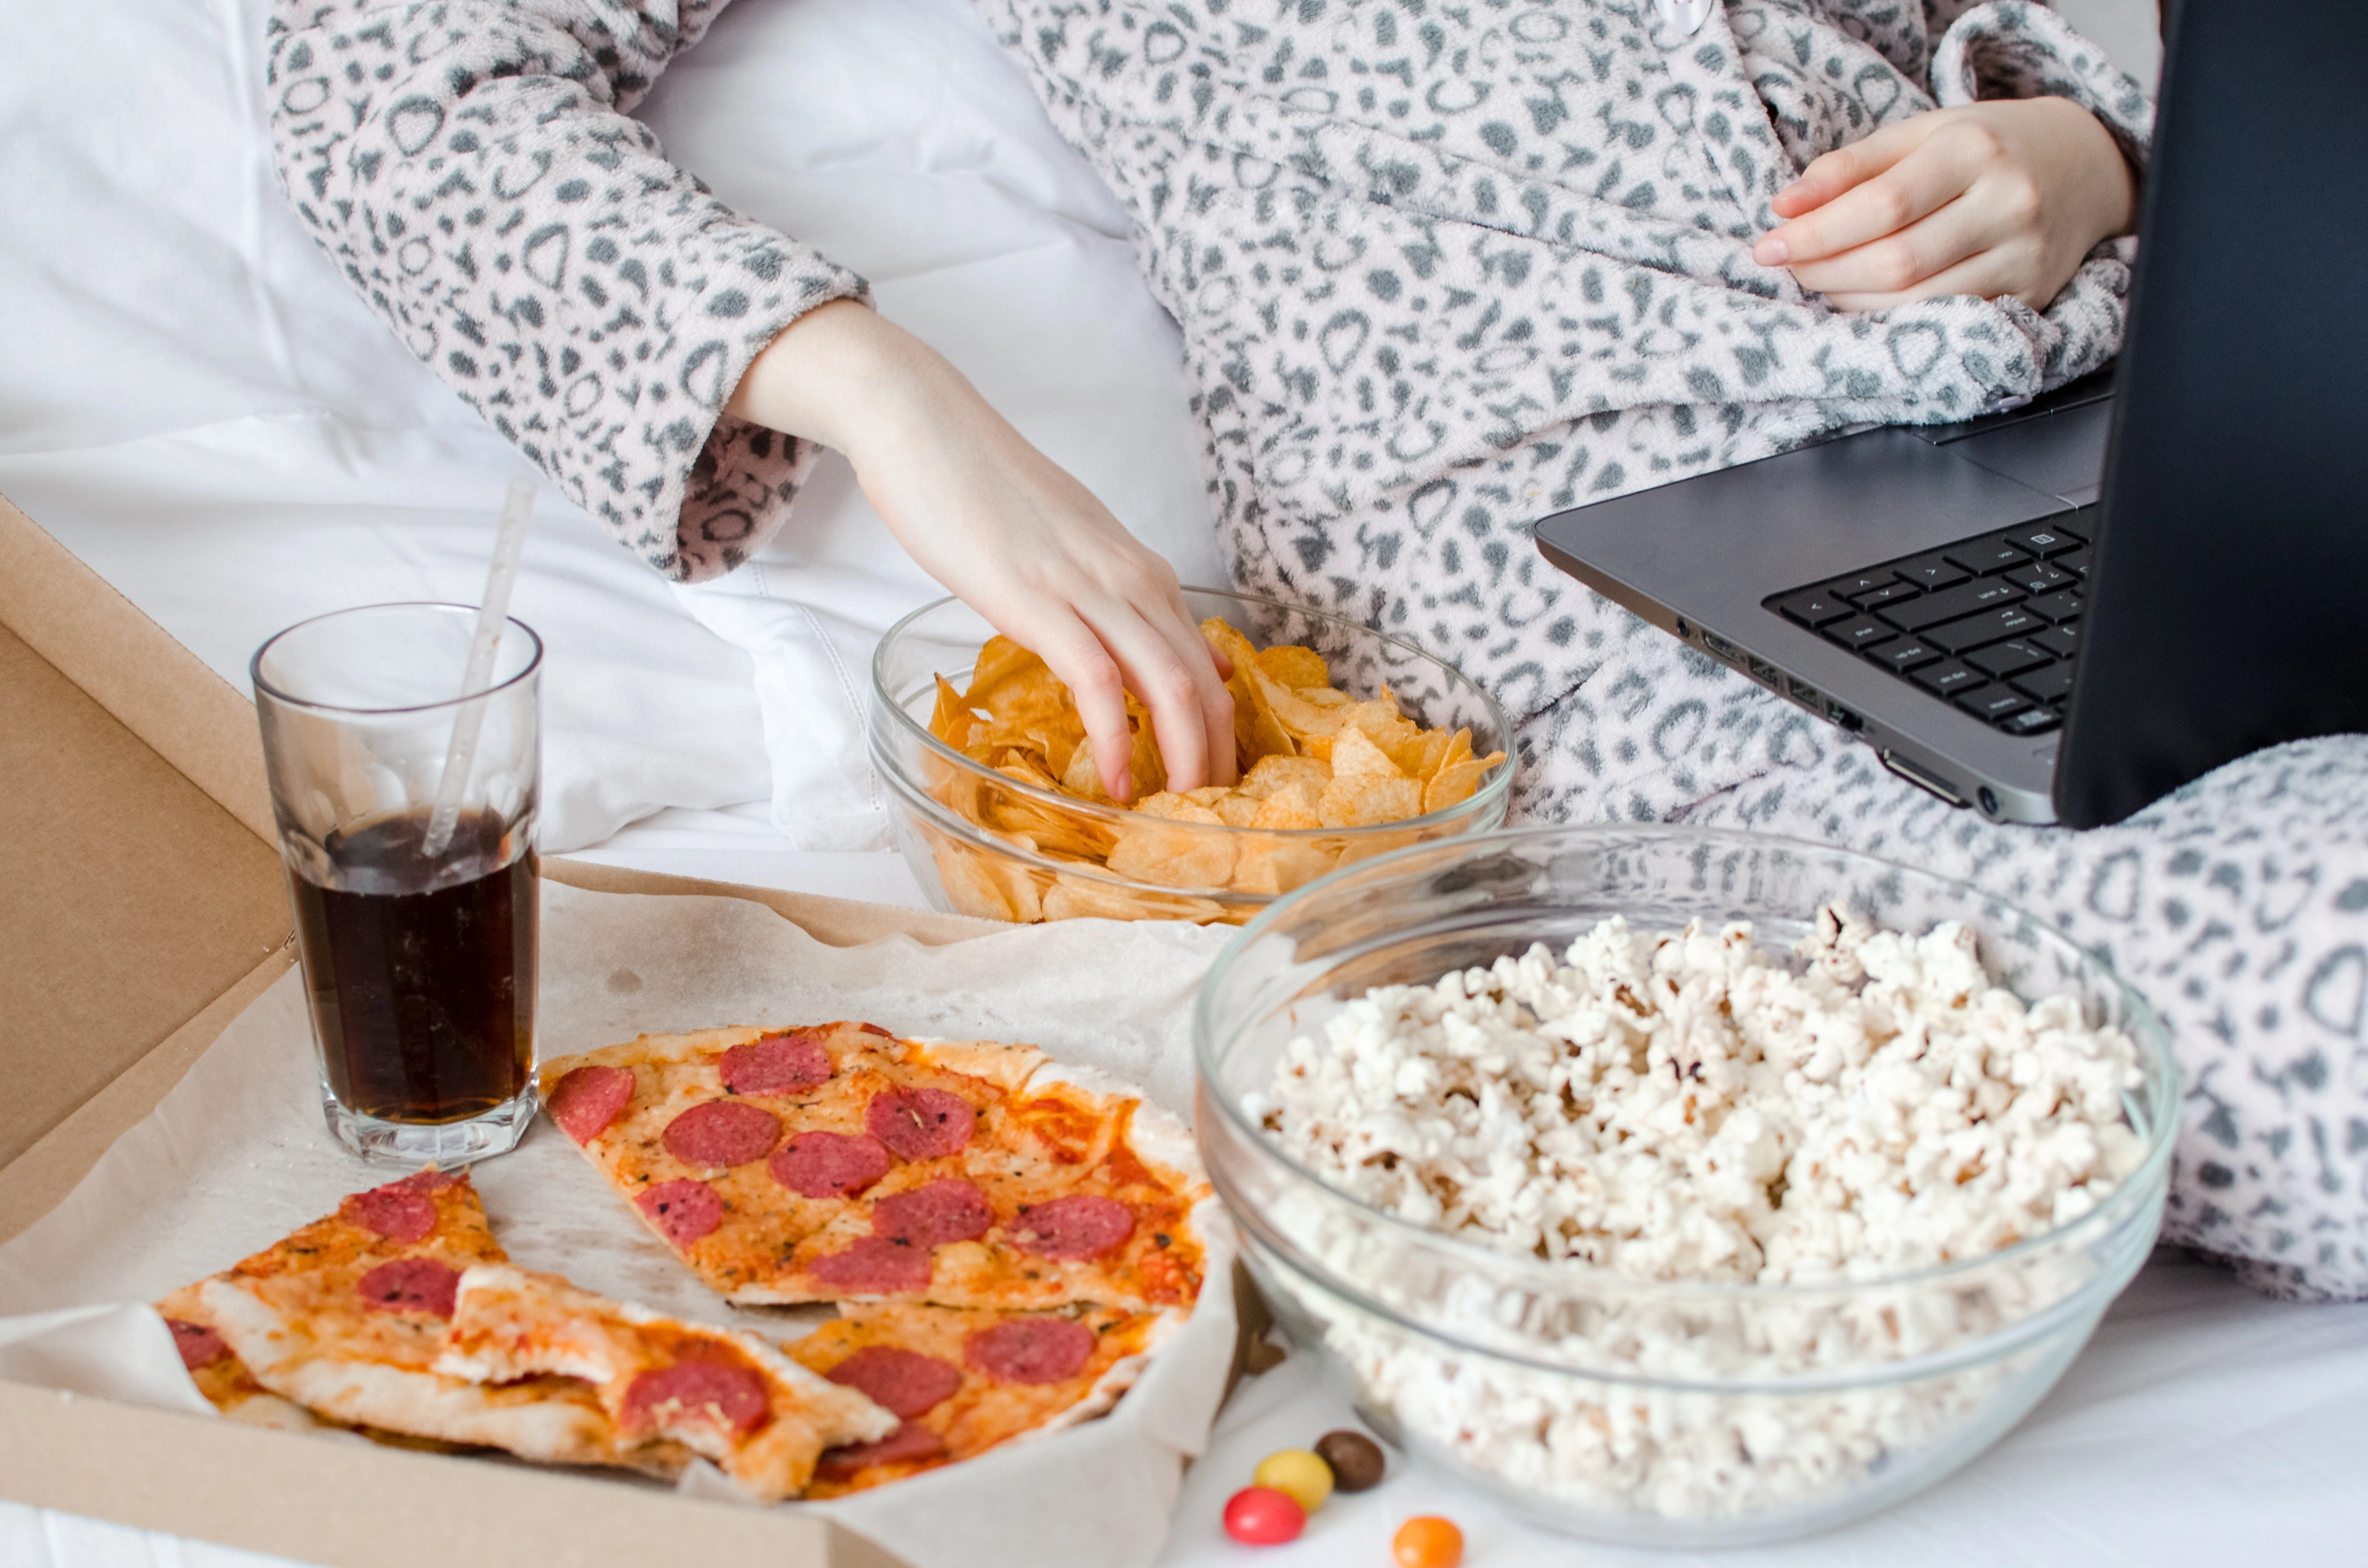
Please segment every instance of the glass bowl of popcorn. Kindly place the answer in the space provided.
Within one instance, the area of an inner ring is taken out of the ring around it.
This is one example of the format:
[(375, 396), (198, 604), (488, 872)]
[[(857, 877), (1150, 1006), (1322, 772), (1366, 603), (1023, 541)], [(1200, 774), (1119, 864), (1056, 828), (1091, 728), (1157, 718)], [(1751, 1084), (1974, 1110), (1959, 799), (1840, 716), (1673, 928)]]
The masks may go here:
[(2152, 1248), (2165, 1198), (2179, 1092), (2167, 1031), (2106, 963), (2027, 912), (1965, 884), (1882, 859), (1764, 835), (1656, 825), (1530, 829), (1426, 845), (1357, 863), (1277, 903), (1235, 936), (1205, 981), (1194, 1020), (1200, 1146), (1275, 1314), (1383, 1434), (1541, 1524), (1608, 1543), (1705, 1547), (1766, 1542), (1835, 1528), (1923, 1490), (1995, 1442), (2052, 1387)]
[(1496, 701), (1456, 669), (1412, 644), (1339, 618), (1247, 595), (1186, 588), (1186, 605), (1232, 663), (1239, 779), (1235, 787), (1168, 791), (1147, 710), (1128, 695), (1135, 796), (1123, 805), (1107, 796), (1071, 693), (1036, 656), (999, 635), (977, 612), (951, 597), (921, 608), (890, 629), (874, 655), (868, 744), (905, 858), (933, 904), (942, 910), (1020, 923), (1083, 916), (1242, 924), (1292, 890), (1366, 856), (1500, 825), (1509, 795), (1508, 724)]

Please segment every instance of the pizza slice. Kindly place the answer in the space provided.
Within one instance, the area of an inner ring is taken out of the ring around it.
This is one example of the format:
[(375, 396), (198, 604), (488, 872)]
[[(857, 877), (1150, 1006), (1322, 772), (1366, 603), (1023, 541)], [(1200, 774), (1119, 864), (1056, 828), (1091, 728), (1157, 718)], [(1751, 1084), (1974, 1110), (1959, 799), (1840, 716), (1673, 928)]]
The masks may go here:
[[(590, 1384), (554, 1375), (492, 1387), (435, 1373), (462, 1271), (475, 1265), (504, 1262), (469, 1176), (427, 1172), (344, 1199), (337, 1211), (196, 1286), (183, 1351), (222, 1393), (235, 1393), (241, 1378), (321, 1419), (444, 1442), (495, 1447), (539, 1460), (620, 1465), (671, 1476), (688, 1461), (688, 1450), (668, 1441), (621, 1440)], [(204, 1335), (216, 1336), (238, 1364), (234, 1371), (211, 1352)]]
[(1105, 1414), (1138, 1378), (1150, 1355), (1183, 1321), (1183, 1312), (1134, 1313), (1089, 1304), (1043, 1315), (892, 1303), (844, 1305), (841, 1316), (786, 1347), (791, 1357), (837, 1384), (860, 1390), (902, 1420), (882, 1439), (833, 1449), (822, 1455), (807, 1496), (827, 1497), (865, 1489), (979, 1454), (1007, 1442), (1065, 1427)]
[(898, 1039), (874, 1026), (845, 1023), (787, 1030), (738, 1028), (641, 1039), (549, 1064), (543, 1085), (552, 1116), (655, 1232), (712, 1287), (734, 1302), (753, 1304), (870, 1299), (990, 1309), (1051, 1309), (1087, 1301), (1138, 1311), (1189, 1305), (1198, 1294), (1203, 1254), (1196, 1209), (1211, 1199), (1186, 1128), (1121, 1083), (1052, 1062), (1034, 1047)]
[(321, 1425), (306, 1409), (265, 1389), (218, 1333), (200, 1298), (202, 1280), (181, 1287), (154, 1304), (173, 1335), (184, 1366), (199, 1391), (223, 1416), (247, 1424), (293, 1430), (310, 1429)]
[(751, 1335), (689, 1324), (578, 1289), (557, 1276), (526, 1272), (503, 1264), (479, 1264), (461, 1275), (445, 1348), (434, 1363), (438, 1372), (480, 1383), (506, 1383), (547, 1373), (582, 1381), (596, 1389), (602, 1408), (624, 1441), (673, 1443), (707, 1458), (760, 1500), (778, 1502), (803, 1492), (824, 1449), (888, 1437), (898, 1420), (858, 1388), (821, 1378)]

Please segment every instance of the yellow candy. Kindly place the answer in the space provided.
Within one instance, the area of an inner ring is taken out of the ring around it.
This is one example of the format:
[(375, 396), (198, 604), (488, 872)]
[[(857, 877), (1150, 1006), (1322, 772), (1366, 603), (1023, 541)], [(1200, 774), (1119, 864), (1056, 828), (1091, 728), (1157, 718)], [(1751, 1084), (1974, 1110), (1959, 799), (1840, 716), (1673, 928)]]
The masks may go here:
[(1258, 1465), (1254, 1477), (1255, 1484), (1275, 1488), (1292, 1496), (1310, 1515), (1322, 1506), (1334, 1489), (1334, 1477), (1330, 1468), (1319, 1455), (1307, 1449), (1285, 1449), (1270, 1454)]

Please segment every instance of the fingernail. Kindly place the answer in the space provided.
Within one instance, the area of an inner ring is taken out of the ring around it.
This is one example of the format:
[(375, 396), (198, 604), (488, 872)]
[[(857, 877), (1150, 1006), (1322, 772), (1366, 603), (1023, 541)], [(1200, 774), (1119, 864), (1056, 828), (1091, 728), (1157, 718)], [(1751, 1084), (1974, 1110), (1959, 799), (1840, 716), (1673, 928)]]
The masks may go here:
[(1755, 263), (1764, 267), (1775, 267), (1783, 265), (1789, 257), (1789, 249), (1784, 242), (1772, 236), (1762, 237), (1755, 245), (1752, 254)]

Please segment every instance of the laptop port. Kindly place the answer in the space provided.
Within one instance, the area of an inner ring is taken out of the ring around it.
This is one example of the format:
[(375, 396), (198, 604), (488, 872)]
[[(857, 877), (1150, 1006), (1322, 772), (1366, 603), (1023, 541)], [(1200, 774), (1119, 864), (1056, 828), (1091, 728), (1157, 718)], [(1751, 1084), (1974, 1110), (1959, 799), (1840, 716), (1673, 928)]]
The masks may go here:
[(1826, 713), (1826, 699), (1821, 692), (1796, 678), (1787, 677), (1787, 690), (1793, 700), (1821, 717)]
[(1835, 703), (1828, 710), (1828, 717), (1837, 725), (1847, 732), (1855, 733), (1861, 732), (1864, 726), (1862, 717)]
[(1707, 651), (1723, 659), (1732, 662), (1737, 657), (1736, 646), (1714, 632), (1702, 629), (1701, 634), (1702, 645)]
[(1953, 807), (1963, 808), (1968, 804), (1967, 799), (1947, 781), (1911, 760), (1901, 756), (1887, 748), (1879, 752), (1879, 759), (1887, 769)]
[(1772, 665), (1756, 656), (1746, 655), (1747, 667), (1752, 677), (1770, 687), (1780, 690), (1783, 689), (1783, 678)]

